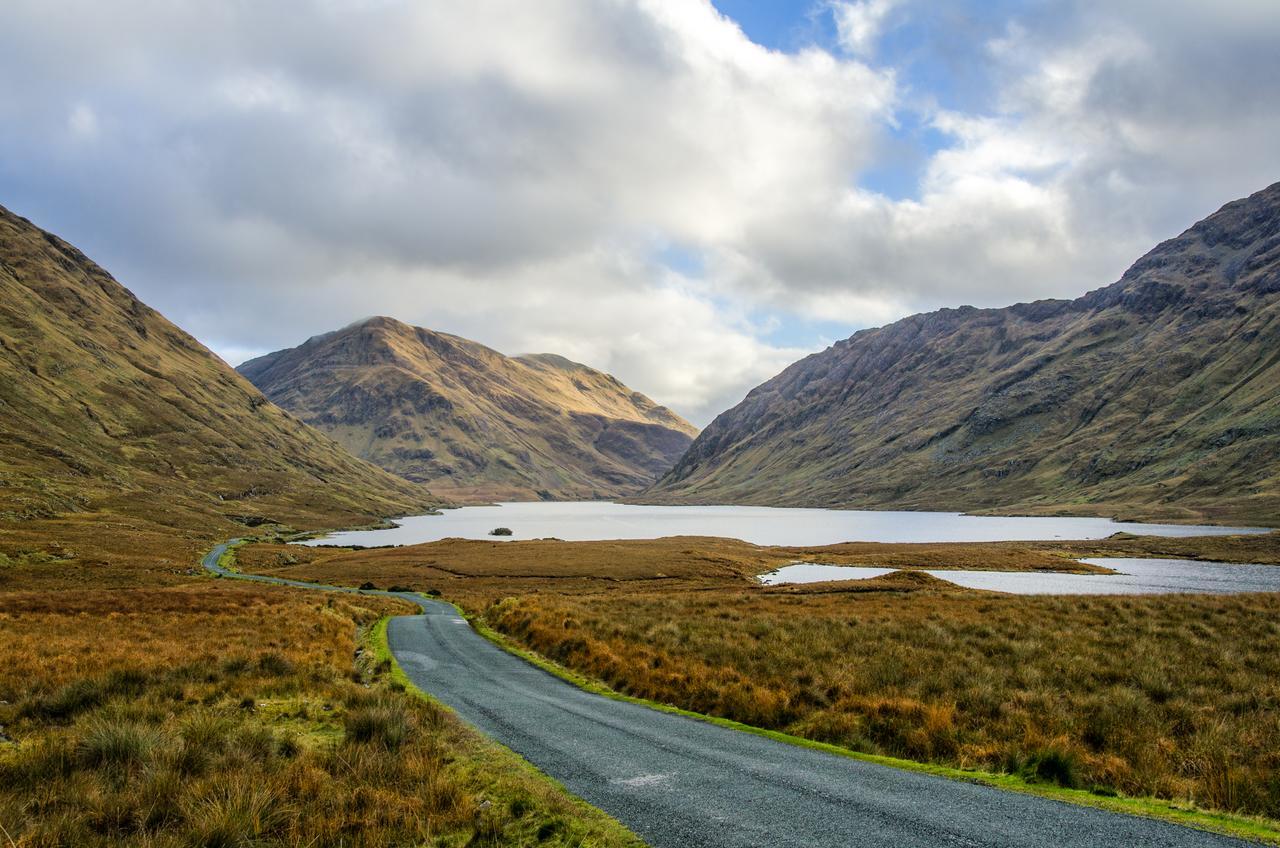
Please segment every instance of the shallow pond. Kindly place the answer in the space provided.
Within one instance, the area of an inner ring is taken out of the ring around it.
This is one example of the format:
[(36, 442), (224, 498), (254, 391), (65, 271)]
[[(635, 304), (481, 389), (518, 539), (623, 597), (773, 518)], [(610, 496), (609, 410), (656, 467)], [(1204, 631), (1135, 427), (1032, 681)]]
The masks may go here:
[[(964, 587), (1016, 594), (1148, 594), (1193, 593), (1225, 594), (1280, 591), (1280, 566), (1241, 564), (1166, 559), (1098, 558), (1081, 560), (1114, 570), (1116, 574), (1075, 574), (1044, 572), (1019, 572), (927, 570), (928, 574)], [(890, 573), (895, 569), (797, 563), (760, 576), (761, 582), (770, 585), (866, 579)]]
[[(901, 542), (966, 542), (1104, 538), (1118, 532), (1164, 536), (1216, 535), (1254, 531), (1244, 528), (1209, 526), (1120, 523), (1101, 518), (1073, 517), (999, 517), (937, 512), (828, 510), (745, 506), (652, 506), (590, 501), (586, 502), (525, 502), (444, 510), (442, 514), (399, 518), (394, 529), (335, 533), (307, 543), (374, 546), (413, 544), (453, 537), (476, 539), (532, 539), (552, 537), (568, 541), (647, 539), (681, 535), (712, 536), (734, 538), (761, 545), (814, 546), (850, 541)], [(513, 530), (510, 537), (492, 537), (489, 532), (501, 526)]]

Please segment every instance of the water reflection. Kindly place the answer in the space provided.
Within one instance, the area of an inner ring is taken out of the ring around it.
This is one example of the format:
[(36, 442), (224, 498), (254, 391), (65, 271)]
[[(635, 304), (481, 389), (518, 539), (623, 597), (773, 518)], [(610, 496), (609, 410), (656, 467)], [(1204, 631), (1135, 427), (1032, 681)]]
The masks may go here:
[[(1076, 574), (1045, 572), (1018, 572), (927, 570), (928, 574), (964, 587), (1015, 594), (1050, 594), (1054, 595), (1203, 593), (1218, 594), (1280, 591), (1280, 566), (1223, 563), (1171, 559), (1097, 558), (1082, 561), (1112, 569), (1114, 574)], [(866, 579), (890, 573), (894, 569), (798, 563), (761, 576), (761, 582), (770, 585)]]
[[(336, 533), (310, 543), (375, 546), (412, 544), (450, 538), (525, 540), (552, 537), (569, 541), (643, 539), (688, 535), (734, 538), (760, 545), (817, 546), (849, 541), (904, 542), (966, 542), (1104, 538), (1120, 531), (1157, 536), (1217, 535), (1252, 531), (1247, 529), (1209, 526), (1118, 523), (1104, 518), (976, 516), (941, 512), (861, 511), (740, 506), (651, 506), (594, 501), (586, 502), (526, 502), (445, 510), (442, 514), (400, 518), (395, 529)], [(498, 526), (512, 529), (511, 537), (494, 537), (489, 534)]]

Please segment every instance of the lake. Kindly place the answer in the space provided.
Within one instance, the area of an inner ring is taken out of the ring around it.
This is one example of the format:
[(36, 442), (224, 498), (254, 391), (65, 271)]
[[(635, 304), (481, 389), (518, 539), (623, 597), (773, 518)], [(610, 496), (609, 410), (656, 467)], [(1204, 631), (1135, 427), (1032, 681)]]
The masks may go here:
[[(1219, 535), (1266, 530), (1212, 526), (1122, 523), (1097, 517), (1018, 517), (978, 516), (946, 512), (866, 511), (735, 506), (658, 506), (591, 501), (583, 502), (523, 502), (445, 510), (442, 514), (398, 518), (395, 529), (338, 532), (305, 544), (381, 546), (414, 544), (448, 538), (529, 540), (545, 537), (571, 541), (645, 539), (682, 535), (732, 537), (759, 545), (814, 546), (850, 541), (901, 542), (967, 542), (1105, 538), (1117, 532), (1163, 536)], [(511, 537), (495, 537), (488, 534), (499, 526), (513, 530)]]
[[(1096, 558), (1081, 561), (1115, 570), (1116, 574), (1070, 574), (1066, 573), (927, 570), (928, 574), (964, 587), (1022, 595), (1039, 594), (1064, 595), (1204, 593), (1219, 594), (1280, 591), (1280, 566), (1241, 564), (1166, 559)], [(797, 563), (760, 576), (761, 583), (771, 585), (866, 579), (890, 573), (895, 569)]]

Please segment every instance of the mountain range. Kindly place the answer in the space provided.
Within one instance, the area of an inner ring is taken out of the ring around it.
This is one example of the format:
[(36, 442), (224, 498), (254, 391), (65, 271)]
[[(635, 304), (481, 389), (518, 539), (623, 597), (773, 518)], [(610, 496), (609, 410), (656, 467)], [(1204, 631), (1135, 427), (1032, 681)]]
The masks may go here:
[(455, 500), (591, 499), (638, 493), (674, 464), (698, 432), (688, 422), (607, 374), (553, 354), (509, 357), (471, 340), (408, 325), (388, 317), (374, 317), (242, 364), (238, 370), (277, 404), (323, 432), (360, 457)]
[(41, 524), (77, 515), (83, 533), (102, 533), (113, 519), (220, 534), (232, 525), (278, 521), (302, 528), (334, 526), (429, 509), (442, 500), (629, 497), (664, 503), (715, 503), (1089, 514), (1275, 525), (1280, 514), (1280, 189), (1280, 183), (1224, 208), (1141, 258), (1115, 283), (1073, 300), (1045, 300), (998, 309), (943, 309), (858, 333), (783, 370), (699, 433), (679, 416), (602, 372), (551, 354), (510, 357), (459, 337), (376, 317), (245, 363), (238, 373), (131, 293), (72, 246), (0, 206), (0, 538), (48, 538)]
[(141, 301), (77, 249), (0, 206), (0, 500), (0, 522), (11, 528), (73, 515), (96, 516), (99, 536), (124, 516), (164, 527), (200, 528), (206, 534), (238, 523), (286, 522), (298, 527), (332, 526), (428, 509), (437, 500), (425, 489), (352, 456), (335, 443), (282, 410), (206, 348)]
[(1280, 519), (1280, 183), (1231, 204), (1145, 255), (1113, 284), (1073, 300), (1045, 300), (998, 309), (945, 309), (863, 331), (789, 367), (712, 421), (672, 470), (642, 497), (667, 503), (724, 503), (1056, 513), (1094, 513), (1132, 517), (1250, 521), (1273, 525)]

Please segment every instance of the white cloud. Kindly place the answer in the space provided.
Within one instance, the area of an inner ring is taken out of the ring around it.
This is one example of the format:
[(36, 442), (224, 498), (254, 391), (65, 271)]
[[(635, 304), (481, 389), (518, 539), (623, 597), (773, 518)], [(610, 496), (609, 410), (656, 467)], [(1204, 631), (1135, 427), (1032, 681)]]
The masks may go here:
[(839, 43), (844, 50), (856, 56), (865, 56), (874, 52), (875, 44), (882, 33), (890, 13), (899, 4), (899, 0), (831, 0), (830, 5), (836, 26)]
[[(881, 0), (830, 3), (843, 51), (774, 52), (751, 42), (705, 0), (651, 0), (430, 3), (315, 0), (238, 4), (9, 0), (0, 34), (0, 200), (78, 243), (145, 299), (230, 357), (288, 344), (378, 312), (478, 339), (507, 352), (553, 350), (605, 369), (701, 423), (804, 351), (768, 341), (779, 322), (817, 318), (861, 327), (926, 307), (1075, 295), (1114, 279), (1140, 252), (1221, 204), (1275, 180), (1274, 140), (1280, 133), (1280, 75), (1280, 10), (1272, 3), (1135, 0), (1107, 6), (1052, 0), (1027, 13), (973, 56), (991, 87), (990, 107), (979, 113), (913, 105), (937, 101), (906, 69), (871, 64), (879, 37), (923, 8)], [(896, 200), (858, 186), (860, 175), (877, 164), (908, 108), (947, 142), (924, 162), (917, 196)], [(654, 259), (668, 245), (678, 245), (702, 267), (678, 275)]]

